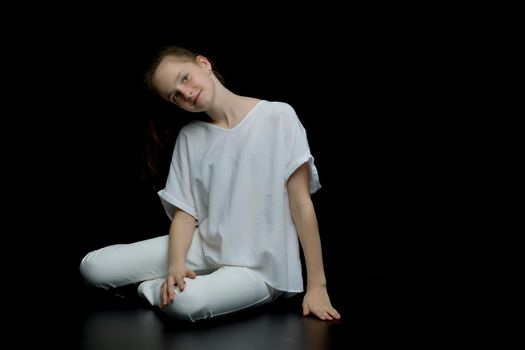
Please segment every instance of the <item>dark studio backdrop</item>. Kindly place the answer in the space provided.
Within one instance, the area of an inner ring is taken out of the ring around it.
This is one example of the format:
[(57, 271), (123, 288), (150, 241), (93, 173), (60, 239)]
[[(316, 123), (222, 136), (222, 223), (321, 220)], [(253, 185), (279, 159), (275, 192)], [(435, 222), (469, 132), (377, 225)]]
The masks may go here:
[(313, 197), (317, 211), (329, 284), (336, 299), (342, 301), (347, 292), (342, 286), (367, 273), (412, 274), (428, 280), (434, 266), (443, 217), (447, 214), (440, 199), (446, 176), (441, 167), (439, 133), (440, 104), (436, 102), (441, 72), (437, 63), (441, 58), (429, 43), (433, 39), (413, 29), (366, 26), (349, 31), (333, 25), (325, 31), (305, 29), (259, 35), (251, 40), (241, 38), (239, 33), (221, 36), (172, 34), (109, 26), (105, 31), (75, 31), (72, 39), (64, 34), (64, 29), (48, 29), (42, 37), (37, 35), (29, 55), (24, 54), (22, 61), (31, 78), (32, 98), (20, 104), (21, 126), (30, 147), (17, 162), (19, 171), (16, 182), (25, 194), (13, 204), (23, 212), (17, 220), (21, 234), (14, 239), (27, 253), (28, 258), (21, 266), (23, 277), (26, 267), (44, 281), (64, 279), (79, 284), (78, 263), (87, 252), (109, 244), (126, 243), (167, 233), (169, 222), (149, 181), (144, 179), (143, 142), (148, 115), (152, 113), (176, 113), (175, 109), (148, 95), (142, 81), (144, 70), (152, 55), (164, 44), (177, 44), (191, 48), (211, 58), (233, 92), (269, 100), (285, 101), (293, 106), (306, 129), (323, 188)]

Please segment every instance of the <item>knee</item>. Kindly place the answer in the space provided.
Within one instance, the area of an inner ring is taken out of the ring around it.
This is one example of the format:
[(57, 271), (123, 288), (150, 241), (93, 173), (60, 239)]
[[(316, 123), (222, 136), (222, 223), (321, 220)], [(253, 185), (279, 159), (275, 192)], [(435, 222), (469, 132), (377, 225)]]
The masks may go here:
[(99, 260), (95, 259), (96, 251), (94, 251), (87, 254), (82, 260), (79, 267), (80, 273), (85, 282), (90, 285), (100, 288), (107, 289), (111, 287), (107, 282), (108, 278), (106, 271), (108, 267)]
[(206, 300), (196, 293), (192, 293), (187, 290), (181, 293), (177, 293), (175, 300), (168, 308), (166, 311), (172, 317), (182, 320), (194, 322), (213, 317), (211, 310), (207, 305)]

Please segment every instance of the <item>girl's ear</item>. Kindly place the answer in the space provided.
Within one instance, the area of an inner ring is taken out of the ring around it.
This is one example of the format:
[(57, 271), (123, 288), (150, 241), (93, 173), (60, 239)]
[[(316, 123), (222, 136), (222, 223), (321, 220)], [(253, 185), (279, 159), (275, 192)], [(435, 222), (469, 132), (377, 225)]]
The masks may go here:
[(210, 62), (205, 56), (199, 55), (196, 58), (198, 64), (209, 72), (213, 71), (212, 70), (212, 66)]

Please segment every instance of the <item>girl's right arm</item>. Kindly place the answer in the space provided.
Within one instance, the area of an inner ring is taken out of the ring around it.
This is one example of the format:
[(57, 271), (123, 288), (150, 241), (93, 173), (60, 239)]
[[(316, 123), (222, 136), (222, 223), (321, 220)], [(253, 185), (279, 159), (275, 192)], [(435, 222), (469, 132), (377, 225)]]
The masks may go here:
[(175, 285), (183, 292), (185, 285), (183, 278), (187, 277), (194, 278), (197, 276), (193, 271), (186, 268), (186, 256), (192, 241), (194, 231), (196, 222), (194, 217), (182, 210), (177, 210), (172, 221), (169, 232), (169, 270), (168, 275), (161, 287), (161, 308), (165, 308), (172, 303), (175, 297)]

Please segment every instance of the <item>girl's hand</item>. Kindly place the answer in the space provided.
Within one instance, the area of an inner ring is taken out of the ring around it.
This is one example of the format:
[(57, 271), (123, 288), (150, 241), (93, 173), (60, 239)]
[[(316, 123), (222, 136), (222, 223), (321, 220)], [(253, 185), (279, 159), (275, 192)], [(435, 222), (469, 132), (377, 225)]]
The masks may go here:
[(175, 287), (179, 288), (181, 292), (185, 289), (185, 283), (183, 279), (186, 277), (193, 279), (197, 278), (195, 272), (184, 267), (180, 269), (170, 270), (166, 279), (161, 286), (161, 301), (160, 308), (164, 309), (172, 303), (175, 298)]
[(334, 320), (339, 320), (341, 317), (335, 308), (332, 307), (328, 294), (327, 290), (325, 286), (316, 286), (308, 288), (303, 300), (303, 316), (308, 316), (311, 312), (320, 319), (329, 321)]

